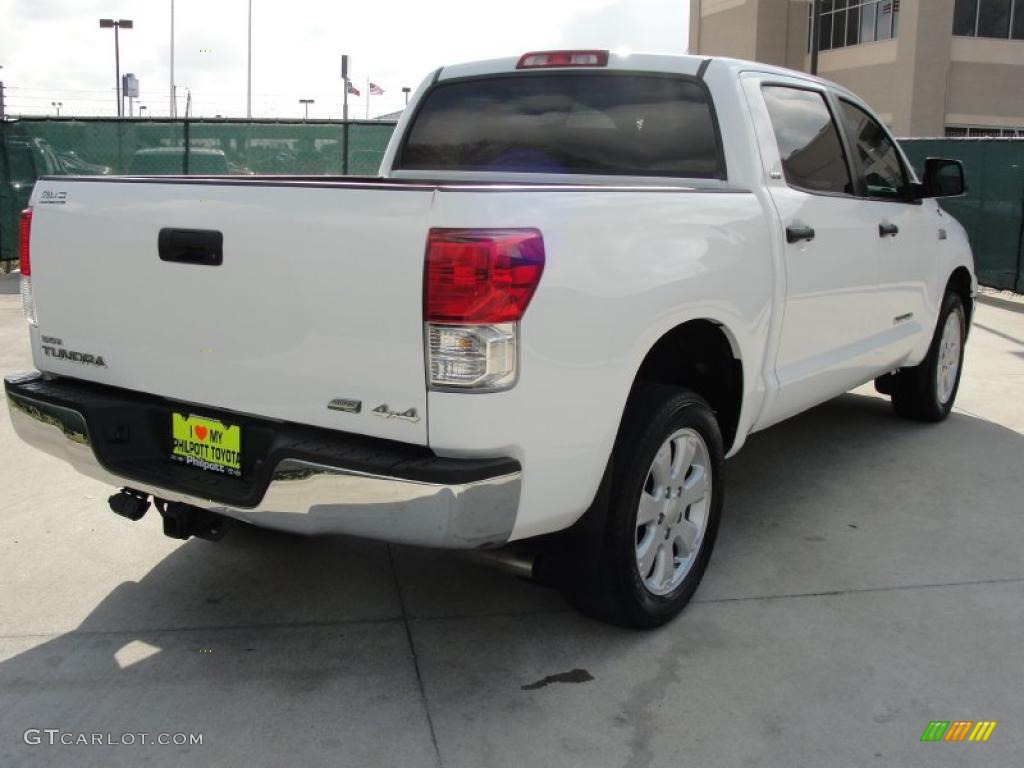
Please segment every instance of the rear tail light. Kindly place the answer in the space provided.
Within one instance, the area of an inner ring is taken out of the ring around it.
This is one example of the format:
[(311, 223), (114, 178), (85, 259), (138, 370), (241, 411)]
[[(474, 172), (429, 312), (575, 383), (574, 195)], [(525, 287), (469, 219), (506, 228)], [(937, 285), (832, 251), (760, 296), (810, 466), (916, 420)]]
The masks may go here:
[(19, 224), (19, 249), (20, 271), (22, 276), (27, 277), (31, 276), (30, 245), (30, 238), (32, 218), (32, 209), (29, 208), (22, 211)]
[(20, 285), (23, 308), (26, 317), (31, 324), (36, 324), (36, 314), (31, 281), (31, 268), (30, 247), (32, 216), (32, 208), (27, 208), (21, 214), (19, 225), (19, 264), (21, 276)]
[(534, 229), (509, 229), (479, 230), (434, 228), (429, 233), (426, 260), (424, 308), (425, 320), (429, 322), (464, 323), (494, 323), (518, 321), (526, 310), (539, 281), (544, 265), (544, 248), (541, 233)]
[(428, 239), (424, 278), (424, 308), (429, 384), (434, 389), (464, 389), (493, 391), (510, 388), (517, 379), (518, 324), (527, 308), (541, 278), (545, 261), (542, 233), (534, 229), (431, 229)]
[(603, 67), (608, 65), (609, 52), (605, 50), (580, 50), (576, 51), (547, 51), (526, 53), (518, 60), (517, 69), (572, 67)]

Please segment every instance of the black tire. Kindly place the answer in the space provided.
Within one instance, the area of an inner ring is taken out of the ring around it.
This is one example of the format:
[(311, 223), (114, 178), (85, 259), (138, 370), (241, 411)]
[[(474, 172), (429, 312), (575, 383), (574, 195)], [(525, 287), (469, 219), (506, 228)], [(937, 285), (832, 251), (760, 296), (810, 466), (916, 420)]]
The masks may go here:
[[(713, 412), (704, 399), (683, 388), (654, 384), (641, 384), (634, 390), (624, 416), (612, 457), (607, 513), (595, 573), (588, 582), (569, 593), (568, 597), (582, 612), (604, 621), (636, 628), (653, 628), (668, 622), (680, 612), (695, 592), (707, 567), (719, 525), (723, 500), (723, 477), (724, 451), (721, 433)], [(638, 505), (656, 454), (670, 437), (682, 428), (691, 428), (704, 440), (710, 465), (710, 499), (706, 509), (706, 528), (689, 570), (680, 583), (667, 594), (659, 595), (649, 590), (639, 572), (636, 553)]]
[[(943, 300), (932, 342), (926, 357), (918, 366), (902, 369), (891, 375), (884, 388), (890, 393), (895, 412), (902, 418), (928, 422), (938, 422), (944, 420), (952, 409), (958, 391), (962, 369), (967, 329), (965, 309), (961, 298), (953, 292), (948, 292)], [(960, 327), (960, 346), (954, 385), (945, 401), (940, 395), (938, 375), (943, 332), (949, 318), (953, 314), (957, 316)]]

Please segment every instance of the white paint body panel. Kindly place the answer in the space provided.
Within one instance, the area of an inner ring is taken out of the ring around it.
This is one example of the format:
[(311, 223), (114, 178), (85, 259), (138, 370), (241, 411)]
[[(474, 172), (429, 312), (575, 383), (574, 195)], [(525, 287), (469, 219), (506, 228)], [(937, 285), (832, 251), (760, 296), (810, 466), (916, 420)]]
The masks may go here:
[[(34, 360), (40, 370), (224, 409), (421, 444), (427, 441), (426, 420), (413, 424), (366, 415), (382, 402), (394, 409), (426, 411), (422, 334), (422, 261), (432, 195), (430, 191), (362, 190), (269, 186), (49, 181), (38, 186), (68, 192), (66, 205), (35, 205), (33, 227), (33, 279), (40, 333), (33, 335)], [(161, 227), (220, 230), (224, 236), (224, 264), (215, 267), (163, 262), (158, 258), (157, 239)], [(104, 355), (106, 369), (42, 356), (39, 335), (59, 337), (66, 349)], [(362, 418), (326, 409), (329, 401), (340, 397), (364, 400)]]
[[(703, 75), (715, 100), (729, 182), (514, 174), (445, 174), (450, 183), (427, 182), (428, 174), (390, 170), (402, 136), (432, 78), (421, 85), (393, 137), (380, 171), (392, 185), (322, 183), (70, 183), (67, 206), (37, 206), (33, 228), (33, 278), (40, 325), (32, 339), (39, 369), (236, 411), (420, 444), (446, 456), (512, 456), (523, 464), (522, 494), (513, 540), (571, 526), (591, 504), (605, 468), (631, 385), (644, 356), (665, 333), (688, 320), (707, 319), (723, 327), (743, 368), (742, 407), (733, 454), (752, 432), (925, 355), (946, 283), (956, 266), (974, 269), (964, 231), (931, 201), (898, 213), (907, 236), (879, 243), (878, 217), (897, 217), (894, 207), (851, 198), (834, 205), (790, 189), (772, 175), (779, 163), (775, 137), (757, 93), (757, 77), (790, 78), (821, 88), (824, 81), (756, 64), (716, 58)], [(520, 376), (513, 390), (488, 394), (426, 392), (421, 314), (424, 247), (429, 227), (536, 227), (543, 233), (547, 259), (542, 281), (521, 324)], [(162, 225), (224, 231), (224, 266), (213, 268), (160, 263), (156, 255), (156, 236)], [(611, 55), (610, 68), (697, 74), (700, 57)], [(41, 356), (39, 333), (61, 337), (68, 348), (106, 356), (109, 367), (97, 370)], [(514, 71), (515, 58), (444, 68), (440, 79)], [(795, 247), (785, 244), (784, 227), (798, 219), (822, 231), (813, 243)], [(369, 410), (385, 401), (394, 410), (416, 407), (425, 417), (416, 423), (375, 418)], [(362, 399), (362, 414), (329, 412), (325, 404), (335, 396)], [(915, 321), (893, 330), (892, 317), (910, 311)], [(61, 189), (61, 181), (42, 181), (36, 190)], [(561, 189), (522, 183), (561, 182)]]
[(747, 413), (757, 413), (763, 391), (758, 385), (770, 320), (772, 272), (764, 210), (753, 194), (665, 192), (595, 192), (441, 193), (432, 219), (437, 226), (464, 226), (501, 217), (511, 226), (536, 226), (544, 233), (547, 258), (543, 280), (522, 323), (520, 382), (512, 391), (490, 395), (430, 393), (430, 447), (443, 455), (512, 455), (523, 464), (522, 501), (513, 537), (520, 538), (562, 528), (574, 522), (590, 504), (602, 477), (632, 381), (646, 353), (663, 334), (685, 321), (705, 317), (726, 327), (745, 365)]

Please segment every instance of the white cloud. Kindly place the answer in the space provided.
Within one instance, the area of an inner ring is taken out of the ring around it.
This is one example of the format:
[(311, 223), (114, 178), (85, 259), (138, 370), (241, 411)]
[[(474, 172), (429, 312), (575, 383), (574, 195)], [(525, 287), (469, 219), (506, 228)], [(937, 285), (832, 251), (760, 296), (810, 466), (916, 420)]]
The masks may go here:
[(634, 52), (653, 53), (685, 53), (688, 46), (689, 4), (678, 0), (618, 0), (609, 5), (581, 10), (565, 26), (561, 35), (562, 44), (568, 47), (593, 47), (615, 49), (625, 48)]
[[(619, 0), (610, 3), (591, 0), (517, 0), (513, 3), (491, 3), (478, 0), (406, 0), (342, 3), (332, 0), (253, 0), (253, 116), (297, 117), (302, 114), (298, 98), (317, 99), (310, 116), (341, 116), (340, 53), (349, 52), (355, 85), (362, 90), (368, 77), (386, 90), (386, 96), (373, 98), (371, 115), (392, 111), (402, 105), (401, 86), (415, 86), (431, 71), (442, 64), (560, 46), (628, 48), (634, 51), (686, 51), (688, 0)], [(169, 0), (0, 0), (0, 76), (7, 83), (10, 112), (49, 112), (51, 100), (64, 101), (63, 114), (111, 114), (115, 113), (113, 31), (97, 27), (99, 17), (132, 18), (136, 28), (120, 33), (122, 72), (134, 72), (140, 80), (142, 99), (153, 116), (169, 111)], [(246, 84), (246, 21), (248, 0), (176, 0), (176, 83), (192, 89), (195, 114), (244, 116)], [(364, 115), (366, 101), (354, 100), (351, 116)]]

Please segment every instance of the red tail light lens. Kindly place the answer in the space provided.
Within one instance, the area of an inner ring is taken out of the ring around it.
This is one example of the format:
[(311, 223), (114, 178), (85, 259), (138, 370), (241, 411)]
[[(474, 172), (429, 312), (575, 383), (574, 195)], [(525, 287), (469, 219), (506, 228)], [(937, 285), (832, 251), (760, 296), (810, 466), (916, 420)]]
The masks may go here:
[(519, 321), (526, 310), (542, 275), (545, 261), (542, 233), (535, 229), (434, 229), (429, 231), (426, 259), (424, 285), (424, 318), (426, 322), (449, 323), (498, 323)]
[(28, 208), (21, 212), (19, 227), (19, 258), (21, 275), (28, 278), (31, 274), (30, 247), (30, 237), (32, 217), (32, 209)]
[(526, 53), (518, 60), (517, 69), (568, 67), (603, 67), (608, 65), (609, 52), (605, 50), (580, 50), (576, 51), (547, 51)]

